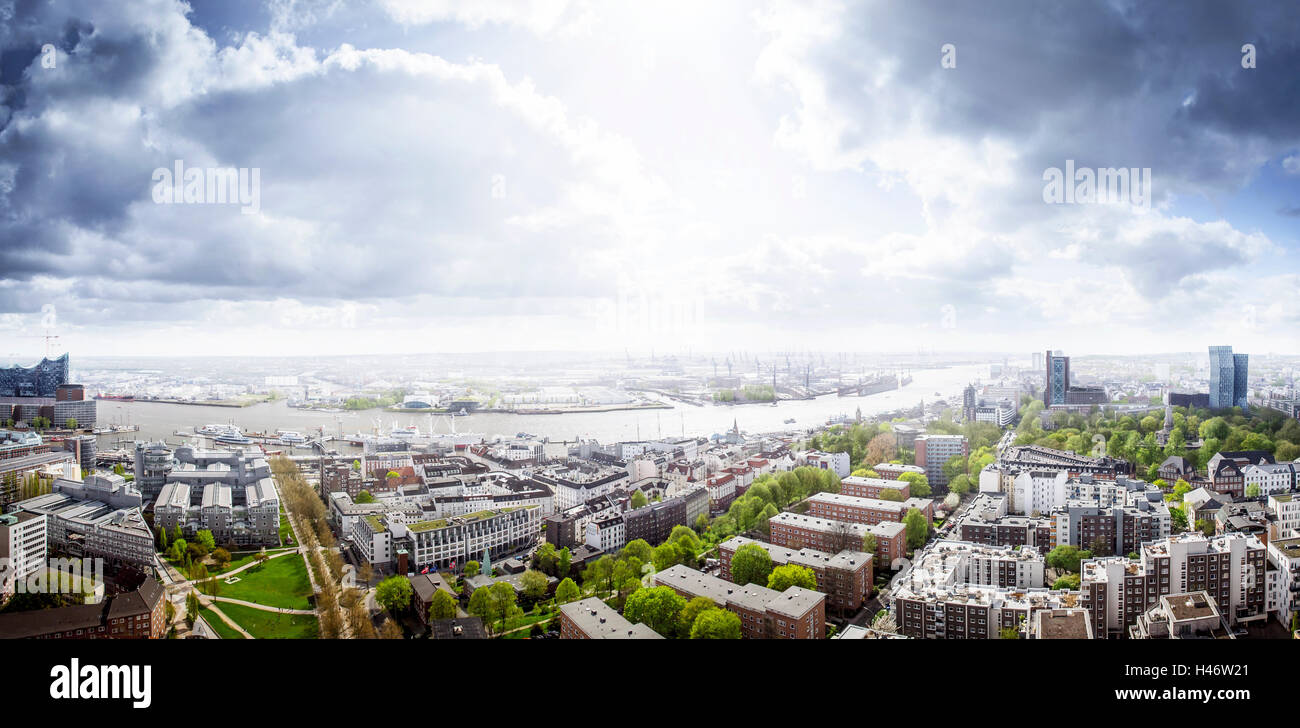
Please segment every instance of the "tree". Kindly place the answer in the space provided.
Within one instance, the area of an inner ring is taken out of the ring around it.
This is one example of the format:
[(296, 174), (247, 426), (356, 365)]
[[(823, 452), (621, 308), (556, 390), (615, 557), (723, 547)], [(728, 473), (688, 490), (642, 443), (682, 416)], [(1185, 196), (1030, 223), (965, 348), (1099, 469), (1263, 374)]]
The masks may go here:
[(961, 496), (971, 491), (971, 480), (969, 476), (964, 473), (960, 473), (950, 480), (948, 486), (950, 493), (954, 493)]
[(1052, 589), (1060, 589), (1077, 590), (1080, 588), (1081, 580), (1080, 574), (1072, 573), (1061, 577), (1056, 580), (1053, 585)]
[(686, 605), (686, 601), (669, 587), (661, 586), (641, 589), (628, 596), (624, 611), (625, 618), (634, 623), (639, 622), (643, 623), (661, 635), (671, 637), (679, 615)]
[(709, 525), (709, 518), (707, 514), (701, 513), (697, 518), (694, 525), (695, 530), (701, 533), (708, 529)]
[(670, 542), (665, 542), (653, 550), (652, 560), (656, 571), (664, 571), (672, 566), (683, 562), (686, 556), (678, 546)]
[(547, 574), (554, 575), (558, 564), (558, 555), (553, 543), (547, 542), (542, 544), (534, 554), (532, 561), (532, 565), (539, 570)]
[(492, 585), (481, 587), (475, 590), (470, 599), (469, 612), (483, 619), (490, 626), (497, 624), (496, 631), (503, 631), (508, 620), (522, 614), (522, 610), (517, 606), (514, 588), (508, 582), (498, 582)]
[(773, 569), (768, 579), (767, 587), (779, 592), (783, 592), (791, 586), (798, 586), (810, 590), (816, 590), (817, 586), (815, 574), (811, 569), (795, 564), (786, 564)]
[(1020, 639), (1021, 636), (1019, 631), (1015, 626), (1002, 628), (1000, 631), (1000, 639)]
[(539, 571), (528, 569), (520, 577), (520, 583), (524, 595), (535, 601), (545, 595), (549, 585), (546, 575)]
[(413, 591), (410, 581), (405, 576), (396, 575), (386, 579), (380, 583), (376, 590), (375, 599), (378, 604), (390, 612), (396, 612), (408, 607)]
[(921, 498), (929, 497), (932, 491), (926, 475), (921, 473), (907, 472), (899, 476), (898, 480), (909, 484), (910, 496)]
[(915, 549), (925, 544), (929, 534), (929, 525), (924, 515), (918, 508), (910, 508), (903, 520), (905, 527), (907, 542), (909, 547)]
[(196, 535), (196, 542), (199, 546), (201, 551), (201, 555), (205, 555), (211, 552), (215, 547), (215, 540), (211, 531), (207, 529), (203, 529), (198, 531)]
[(668, 538), (668, 542), (672, 543), (687, 552), (688, 556), (693, 560), (695, 555), (702, 549), (703, 545), (698, 536), (692, 529), (683, 525), (678, 525), (673, 527)]
[(880, 491), (879, 496), (879, 500), (895, 502), (902, 502), (904, 499), (900, 490), (895, 488), (885, 488)]
[(457, 608), (455, 599), (449, 593), (442, 589), (436, 589), (430, 601), (429, 616), (429, 620), (447, 619), (454, 618), (457, 613)]
[(773, 568), (769, 551), (754, 542), (742, 546), (732, 555), (731, 566), (732, 579), (736, 585), (744, 586), (751, 583), (766, 584)]
[(897, 455), (897, 444), (895, 436), (891, 433), (881, 433), (872, 438), (867, 444), (863, 463), (869, 467), (892, 460)]
[(653, 560), (653, 549), (648, 542), (643, 539), (635, 539), (625, 545), (620, 554), (620, 558), (634, 557), (644, 564)]
[(1188, 530), (1188, 525), (1187, 516), (1184, 510), (1180, 507), (1170, 506), (1169, 511), (1171, 518), (1172, 529), (1174, 533), (1180, 533)]
[(1196, 519), (1194, 527), (1207, 537), (1213, 536), (1216, 530), (1215, 522), (1204, 519)]
[(380, 637), (383, 639), (401, 639), (405, 636), (402, 629), (395, 621), (390, 618), (385, 618), (380, 631)]
[(613, 590), (613, 576), (615, 561), (607, 553), (590, 564), (583, 572), (582, 578), (585, 587), (589, 587), (601, 593), (607, 593)]
[(580, 598), (581, 593), (576, 583), (570, 578), (566, 577), (558, 584), (555, 595), (557, 604), (563, 604), (575, 601)]
[(684, 639), (689, 639), (696, 620), (701, 613), (716, 606), (712, 599), (705, 597), (695, 597), (688, 602), (679, 615), (677, 629), (677, 637)]
[(466, 561), (463, 571), (464, 576), (467, 578), (471, 578), (478, 575), (481, 566), (479, 562), (475, 560)]
[(645, 494), (640, 490), (635, 490), (632, 495), (630, 501), (631, 510), (639, 509), (648, 505), (648, 500)]
[(898, 634), (898, 629), (897, 624), (889, 610), (885, 609), (881, 609), (874, 617), (871, 624), (871, 628), (878, 631), (893, 634)]
[(869, 533), (863, 535), (862, 546), (862, 550), (867, 553), (871, 554), (875, 554), (878, 548), (878, 541), (876, 535)]
[(1252, 484), (1246, 487), (1245, 493), (1248, 498), (1258, 498), (1261, 494), (1261, 487), (1257, 484)]
[(197, 593), (192, 590), (188, 592), (186, 599), (186, 620), (191, 626), (199, 614), (201, 607), (201, 603)]
[(1062, 571), (1079, 573), (1084, 552), (1072, 545), (1062, 544), (1052, 549), (1045, 558), (1047, 565)]
[(739, 616), (733, 612), (715, 607), (701, 612), (694, 622), (691, 632), (691, 639), (741, 639), (741, 625)]
[(223, 569), (231, 562), (231, 554), (226, 548), (215, 548), (212, 553), (212, 557), (218, 566)]
[(78, 422), (76, 418), (71, 417), (66, 419), (65, 425), (67, 429), (74, 430), (78, 428)]
[(562, 579), (567, 577), (571, 564), (571, 553), (568, 547), (564, 547), (558, 552), (557, 565), (557, 571), (556, 576)]
[(376, 502), (374, 496), (367, 490), (364, 489), (359, 491), (355, 500), (355, 503), (360, 504), (368, 504)]

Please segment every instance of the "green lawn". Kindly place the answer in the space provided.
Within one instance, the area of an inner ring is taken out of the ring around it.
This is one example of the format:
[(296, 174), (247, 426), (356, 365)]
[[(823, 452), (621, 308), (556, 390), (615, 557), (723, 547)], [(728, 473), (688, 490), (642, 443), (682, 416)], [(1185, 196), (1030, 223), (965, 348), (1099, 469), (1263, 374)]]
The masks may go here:
[(269, 606), (293, 609), (310, 609), (311, 605), (307, 597), (312, 594), (310, 582), (303, 559), (296, 553), (269, 560), (261, 566), (254, 566), (233, 576), (240, 580), (234, 584), (220, 583), (219, 596), (262, 604)]
[(200, 609), (200, 614), (211, 628), (219, 634), (222, 639), (245, 639), (242, 635), (231, 627), (208, 607), (204, 607)]
[(257, 639), (316, 639), (319, 635), (319, 626), (317, 618), (311, 615), (299, 615), (281, 614), (259, 610), (251, 607), (223, 602), (218, 604), (221, 611), (228, 616)]
[(283, 504), (279, 507), (280, 516), (279, 537), (281, 546), (284, 546), (293, 541), (293, 537), (292, 527)]

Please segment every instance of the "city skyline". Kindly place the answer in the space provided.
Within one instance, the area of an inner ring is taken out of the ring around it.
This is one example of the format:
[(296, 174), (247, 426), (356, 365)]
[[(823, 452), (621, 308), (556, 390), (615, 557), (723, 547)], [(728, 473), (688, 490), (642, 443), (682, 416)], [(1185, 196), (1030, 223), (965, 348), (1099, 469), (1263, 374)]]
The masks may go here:
[[(46, 330), (58, 334), (60, 351), (114, 355), (337, 355), (414, 348), (438, 352), (726, 350), (725, 341), (774, 341), (776, 350), (1030, 353), (1043, 341), (1075, 355), (1198, 351), (1221, 341), (1253, 354), (1300, 352), (1294, 297), (1300, 176), (1300, 112), (1293, 94), (1297, 9), (1283, 5), (1050, 5), (1034, 14), (947, 4), (659, 3), (649, 6), (563, 2), (489, 6), (476, 3), (194, 2), (151, 0), (107, 11), (93, 2), (17, 5), (0, 32), (0, 334), (6, 358), (39, 359)], [(1099, 194), (1108, 171), (1129, 199), (1092, 205), (1073, 183), (1054, 196), (1055, 180), (1096, 179)], [(213, 170), (235, 171), (228, 199), (212, 176)], [(206, 171), (191, 196), (184, 169)]]

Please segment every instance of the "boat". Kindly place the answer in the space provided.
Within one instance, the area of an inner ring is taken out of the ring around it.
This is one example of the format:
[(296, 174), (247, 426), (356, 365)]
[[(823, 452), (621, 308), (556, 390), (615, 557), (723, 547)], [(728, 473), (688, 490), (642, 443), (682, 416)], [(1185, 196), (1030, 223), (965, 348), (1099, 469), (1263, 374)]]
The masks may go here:
[(195, 433), (202, 436), (211, 437), (216, 443), (246, 445), (255, 442), (243, 434), (238, 426), (230, 425), (210, 424), (202, 427), (195, 427)]
[(784, 424), (793, 424), (797, 421), (793, 418), (789, 418), (784, 420)]
[(216, 436), (213, 441), (220, 444), (227, 444), (244, 445), (253, 444), (254, 441), (241, 433), (236, 432)]
[(94, 399), (99, 400), (133, 401), (135, 400), (134, 395), (128, 394), (113, 394), (101, 392), (95, 395)]
[(389, 434), (390, 437), (405, 440), (414, 440), (421, 438), (421, 433), (417, 425), (413, 425), (402, 427), (398, 427), (394, 425)]
[(283, 443), (289, 445), (296, 445), (308, 443), (308, 438), (296, 431), (277, 431), (278, 439)]

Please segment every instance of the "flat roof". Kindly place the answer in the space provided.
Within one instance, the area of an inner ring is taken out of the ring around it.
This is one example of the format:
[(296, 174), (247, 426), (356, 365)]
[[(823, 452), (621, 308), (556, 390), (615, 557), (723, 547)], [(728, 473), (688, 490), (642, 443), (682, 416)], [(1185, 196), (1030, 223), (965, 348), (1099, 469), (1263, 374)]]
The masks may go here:
[(590, 597), (577, 602), (571, 602), (561, 606), (561, 612), (591, 639), (664, 639), (658, 633), (641, 623), (633, 624), (612, 608), (596, 597)]

